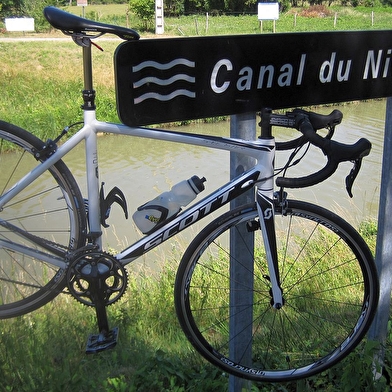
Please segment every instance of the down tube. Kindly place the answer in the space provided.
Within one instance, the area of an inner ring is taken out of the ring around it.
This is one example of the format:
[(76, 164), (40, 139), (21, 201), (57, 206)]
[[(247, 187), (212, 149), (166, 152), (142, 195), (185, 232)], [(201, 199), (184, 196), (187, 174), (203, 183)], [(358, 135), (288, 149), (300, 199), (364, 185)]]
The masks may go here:
[(254, 167), (240, 176), (225, 185), (176, 217), (176, 218), (129, 247), (120, 253), (116, 255), (116, 258), (121, 261), (124, 265), (129, 263), (164, 242), (168, 239), (182, 231), (218, 209), (232, 200), (255, 186), (255, 182), (259, 179), (260, 171), (258, 167)]

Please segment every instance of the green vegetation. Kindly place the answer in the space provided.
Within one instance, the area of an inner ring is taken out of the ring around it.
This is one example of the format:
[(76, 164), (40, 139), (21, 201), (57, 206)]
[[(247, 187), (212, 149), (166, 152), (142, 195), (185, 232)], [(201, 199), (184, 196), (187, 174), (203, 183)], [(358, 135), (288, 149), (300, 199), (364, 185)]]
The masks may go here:
[[(229, 15), (256, 14), (258, 0), (165, 0), (164, 5), (165, 16), (178, 16), (209, 13), (213, 15)], [(334, 2), (330, 0), (310, 0), (300, 2), (297, 0), (281, 0), (279, 3), (281, 13), (287, 12), (291, 8), (310, 6), (322, 7), (341, 6), (355, 9), (359, 7), (365, 7), (372, 9), (391, 6), (392, 0), (335, 0)], [(52, 0), (0, 0), (0, 17), (19, 16), (27, 16), (35, 18), (40, 28), (44, 26), (41, 9), (48, 5), (53, 5)], [(95, 7), (101, 9), (102, 7), (115, 9), (113, 8), (118, 7), (127, 8), (136, 13), (142, 20), (149, 19), (153, 16), (154, 8), (154, 0), (89, 0), (87, 10), (89, 11)], [(56, 0), (55, 5), (59, 7), (68, 7), (76, 6), (76, 0)], [(78, 7), (80, 13), (82, 7)], [(113, 16), (117, 13), (112, 12)]]
[[(130, 271), (128, 291), (119, 302), (108, 308), (110, 323), (120, 328), (120, 339), (117, 348), (99, 354), (86, 356), (84, 349), (88, 333), (96, 331), (95, 313), (93, 309), (82, 305), (66, 295), (62, 295), (44, 307), (26, 316), (8, 320), (1, 320), (0, 349), (0, 391), (50, 391), (54, 392), (83, 391), (137, 392), (188, 391), (227, 391), (228, 376), (205, 362), (191, 348), (180, 328), (176, 319), (173, 302), (173, 284), (177, 263), (168, 259), (162, 273), (157, 275), (148, 270)], [(385, 377), (381, 378), (377, 383), (373, 383), (372, 362), (375, 343), (369, 342), (364, 344), (345, 360), (323, 374), (297, 382), (281, 384), (254, 384), (251, 390), (255, 392), (292, 391), (388, 391)], [(363, 227), (362, 234), (367, 234), (366, 240), (372, 243), (375, 233), (375, 223), (367, 222)], [(387, 344), (387, 371), (392, 374), (390, 365), (392, 358), (390, 338)]]
[[(308, 6), (304, 7), (293, 7), (282, 13), (276, 23), (276, 32), (283, 32), (320, 31), (374, 29), (389, 29), (391, 25), (392, 7), (351, 7), (333, 6), (329, 7), (323, 6)], [(230, 34), (249, 34), (260, 33), (261, 29), (257, 16), (257, 10), (256, 5), (251, 13), (234, 16), (211, 12), (175, 17), (165, 16), (165, 35), (174, 36), (215, 35)], [(99, 21), (127, 26), (143, 32), (153, 32), (153, 25), (152, 20), (146, 24), (146, 20), (152, 16), (148, 8), (146, 14), (133, 12), (129, 13), (126, 5), (115, 5), (113, 10), (120, 10), (115, 13), (110, 10), (111, 6), (89, 6), (86, 12), (86, 16)], [(264, 21), (262, 32), (272, 32), (273, 21)], [(78, 15), (82, 14), (79, 6), (64, 8), (67, 10)], [(138, 8), (143, 10), (143, 0), (135, 0), (138, 4)]]
[[(0, 57), (3, 65), (1, 70), (0, 85), (2, 93), (0, 100), (0, 118), (18, 125), (33, 132), (43, 139), (50, 137), (59, 132), (65, 126), (81, 120), (82, 112), (80, 108), (82, 84), (82, 69), (80, 48), (70, 40), (63, 42), (38, 42), (0, 43)], [(118, 121), (115, 105), (114, 88), (114, 79), (112, 65), (113, 52), (118, 42), (103, 42), (105, 52), (94, 51), (94, 59), (96, 76), (95, 80), (98, 93), (99, 116), (107, 120)]]
[[(321, 0), (311, 0), (300, 3), (296, 0), (282, 0), (280, 4), (280, 18), (277, 22), (277, 31), (281, 32), (292, 31), (310, 31), (340, 29), (390, 28), (390, 19), (392, 8), (388, 6), (392, 0), (376, 0), (371, 2), (367, 0), (360, 0), (328, 2)], [(260, 31), (257, 19), (257, 0), (211, 0), (207, 1), (185, 0), (164, 1), (167, 35), (194, 35), (234, 33), (254, 33)], [(58, 0), (55, 5), (78, 15), (84, 12), (85, 17), (104, 22), (127, 26), (143, 30), (152, 29), (154, 16), (154, 1), (150, 0), (111, 1), (111, 5), (104, 1), (90, 1), (87, 7), (76, 6), (76, 1)], [(26, 16), (35, 18), (36, 31), (41, 32), (50, 30), (50, 26), (43, 17), (42, 10), (45, 6), (54, 4), (49, 0), (0, 0), (0, 34), (4, 17)], [(273, 23), (264, 22), (271, 32)], [(209, 14), (208, 28), (206, 29), (207, 21), (205, 21), (207, 13)], [(219, 25), (219, 29), (214, 29), (213, 25)], [(231, 30), (232, 24), (236, 26), (234, 31)], [(239, 21), (232, 17), (238, 16)]]
[(150, 270), (138, 275), (130, 274), (130, 281), (127, 293), (121, 302), (109, 308), (110, 322), (120, 328), (120, 340), (117, 348), (97, 355), (86, 356), (84, 350), (89, 332), (96, 332), (95, 311), (91, 308), (87, 308), (69, 297), (63, 296), (37, 311), (24, 317), (1, 321), (0, 349), (0, 391), (9, 391), (146, 391), (176, 390), (170, 387), (186, 385), (190, 387), (198, 385), (204, 386), (202, 390), (217, 391), (222, 389), (209, 388), (217, 381), (220, 386), (228, 379), (210, 366), (202, 362), (199, 356), (192, 354), (188, 344), (177, 323), (174, 310), (172, 288), (175, 273), (173, 267), (168, 267), (155, 279)]

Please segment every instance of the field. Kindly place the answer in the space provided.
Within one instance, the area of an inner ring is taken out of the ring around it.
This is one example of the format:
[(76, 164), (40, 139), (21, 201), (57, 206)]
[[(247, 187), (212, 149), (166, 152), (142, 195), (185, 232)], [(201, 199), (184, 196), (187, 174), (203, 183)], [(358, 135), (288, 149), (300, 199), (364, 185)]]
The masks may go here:
[[(275, 25), (276, 32), (303, 31), (342, 30), (375, 29), (389, 29), (392, 21), (392, 8), (348, 7), (333, 7), (316, 6), (309, 8), (291, 8), (288, 12), (281, 13)], [(165, 17), (165, 35), (176, 36), (214, 35), (229, 34), (250, 34), (273, 31), (273, 21), (263, 21), (262, 26), (257, 18), (257, 10), (254, 14), (233, 16), (227, 15), (204, 14), (175, 17)], [(97, 6), (86, 6), (85, 11), (86, 17), (91, 17), (97, 20), (127, 26), (139, 30), (143, 28), (140, 22), (132, 13), (128, 13), (127, 21), (127, 5)], [(67, 10), (78, 15), (82, 15), (80, 7), (66, 7)], [(152, 25), (150, 32), (154, 31)]]
[[(43, 138), (51, 137), (66, 125), (79, 121), (82, 113), (80, 107), (81, 102), (82, 76), (81, 49), (69, 40), (54, 43), (50, 41), (18, 42), (17, 44), (10, 42), (0, 42), (0, 59), (3, 65), (1, 70), (0, 87), (3, 93), (0, 98), (0, 118), (18, 125), (29, 130)], [(114, 78), (112, 64), (113, 52), (119, 41), (109, 41), (100, 44), (104, 47), (105, 52), (94, 51), (94, 62), (95, 82), (98, 95), (98, 104), (100, 108), (100, 117), (106, 120), (118, 120), (115, 106), (114, 87)], [(33, 116), (35, 121), (30, 121)]]

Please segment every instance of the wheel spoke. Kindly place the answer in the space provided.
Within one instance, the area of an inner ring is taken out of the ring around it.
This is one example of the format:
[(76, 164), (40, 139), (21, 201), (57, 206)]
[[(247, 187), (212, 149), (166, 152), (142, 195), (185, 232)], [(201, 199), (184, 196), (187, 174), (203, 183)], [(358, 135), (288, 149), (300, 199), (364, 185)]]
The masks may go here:
[[(67, 253), (86, 244), (84, 235), (86, 224), (83, 199), (75, 181), (63, 162), (59, 161), (42, 174), (39, 178), (25, 188), (0, 209), (0, 236), (2, 244), (0, 248), (0, 318), (14, 317), (31, 311), (45, 304), (61, 292), (66, 284), (65, 257)], [(33, 155), (33, 150), (41, 150), (44, 143), (29, 133), (15, 126), (0, 121), (0, 196), (7, 192), (20, 180), (39, 164)]]
[[(307, 203), (290, 202), (287, 215), (283, 216), (277, 210), (276, 223), (279, 268), (283, 297), (283, 308), (275, 309), (272, 305), (272, 293), (263, 243), (259, 232), (255, 233), (255, 249), (244, 248), (253, 261), (253, 270), (242, 262), (242, 256), (232, 256), (229, 249), (230, 233), (246, 221), (252, 222), (258, 219), (256, 209), (249, 211), (249, 206), (227, 214), (213, 222), (196, 237), (185, 253), (179, 267), (175, 287), (176, 310), (182, 327), (196, 349), (214, 364), (235, 375), (259, 381), (286, 381), (310, 376), (331, 366), (346, 355), (358, 344), (370, 325), (376, 307), (378, 295), (378, 283), (376, 269), (370, 251), (355, 230), (340, 218), (321, 208)], [(248, 276), (252, 273), (252, 279), (245, 281), (231, 275), (231, 263), (237, 263), (236, 271), (242, 267)], [(252, 296), (245, 295), (242, 303), (233, 303), (233, 298), (238, 297), (235, 291), (252, 292)], [(232, 320), (240, 320), (235, 333), (231, 331)], [(244, 238), (238, 235), (238, 242)]]

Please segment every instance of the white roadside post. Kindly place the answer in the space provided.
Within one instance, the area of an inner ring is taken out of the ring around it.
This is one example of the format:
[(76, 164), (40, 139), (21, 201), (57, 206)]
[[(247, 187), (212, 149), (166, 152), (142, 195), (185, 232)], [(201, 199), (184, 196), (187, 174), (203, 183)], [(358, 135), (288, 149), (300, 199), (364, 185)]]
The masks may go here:
[(164, 33), (164, 15), (163, 0), (155, 0), (155, 34), (159, 35)]

